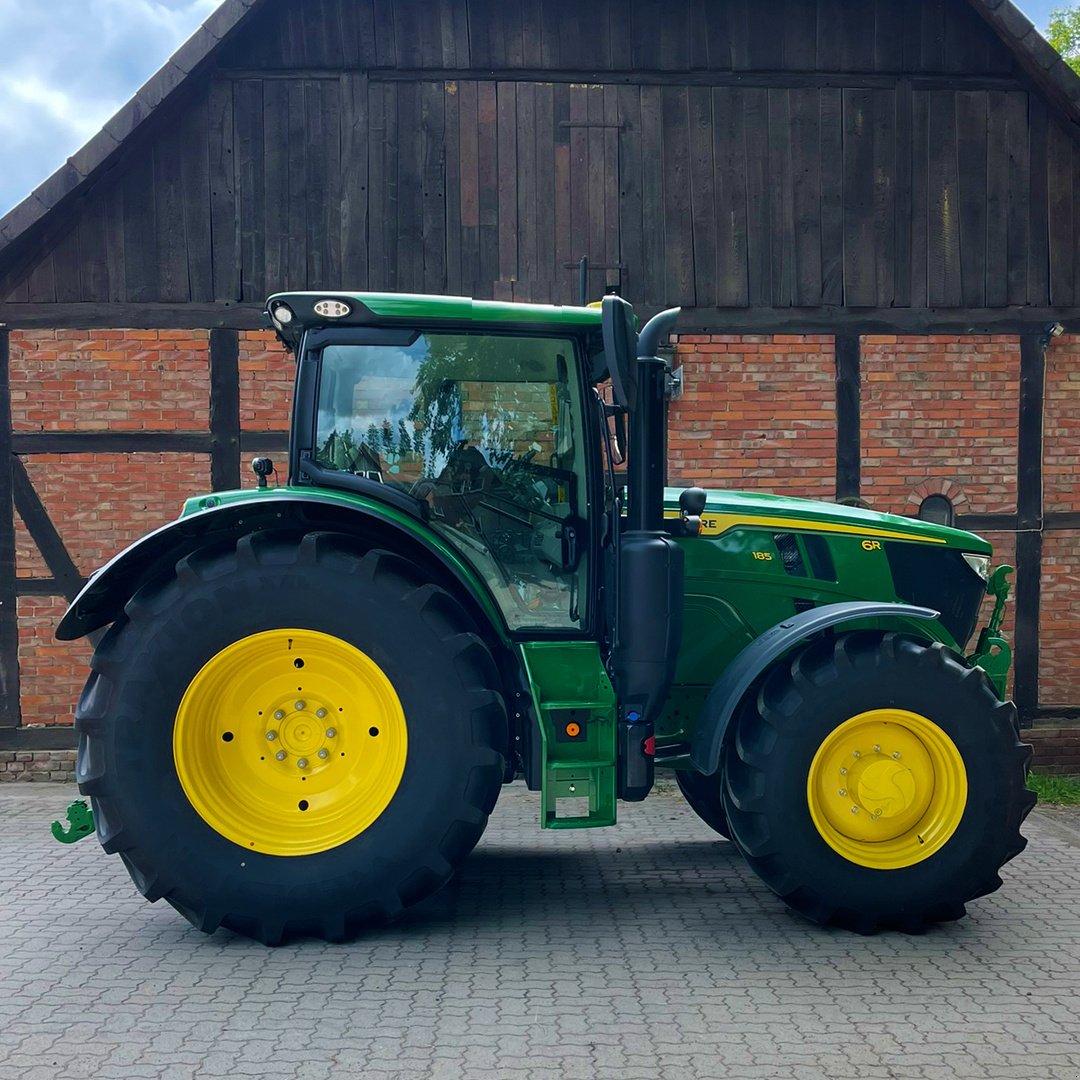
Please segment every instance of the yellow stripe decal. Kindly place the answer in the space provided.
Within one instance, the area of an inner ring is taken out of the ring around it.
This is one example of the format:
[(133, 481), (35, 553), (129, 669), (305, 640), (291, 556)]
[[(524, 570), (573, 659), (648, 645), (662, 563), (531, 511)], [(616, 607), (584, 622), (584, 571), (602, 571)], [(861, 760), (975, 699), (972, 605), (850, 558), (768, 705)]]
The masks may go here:
[[(945, 539), (878, 528), (793, 518), (748, 516), (736, 514), (703, 513), (701, 517), (702, 523), (702, 535), (717, 536), (737, 528), (766, 528), (794, 532), (824, 532), (876, 538), (887, 538), (926, 543), (945, 544)], [(679, 511), (665, 511), (665, 517), (679, 518)]]

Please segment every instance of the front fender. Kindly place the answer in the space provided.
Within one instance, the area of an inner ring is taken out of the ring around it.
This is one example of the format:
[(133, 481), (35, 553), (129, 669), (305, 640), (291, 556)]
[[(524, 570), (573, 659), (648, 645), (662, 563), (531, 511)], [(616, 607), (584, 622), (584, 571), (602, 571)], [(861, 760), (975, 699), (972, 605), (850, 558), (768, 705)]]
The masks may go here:
[(757, 678), (772, 663), (796, 644), (823, 630), (848, 622), (872, 618), (890, 617), (935, 620), (940, 614), (931, 609), (898, 603), (853, 601), (826, 605), (803, 612), (770, 628), (741, 650), (714, 685), (707, 698), (692, 742), (690, 760), (697, 770), (708, 775), (714, 774), (719, 766), (721, 751), (730, 722), (739, 703)]
[(456, 584), (459, 595), (477, 617), (493, 626), (501, 637), (506, 638), (504, 622), (492, 598), (474, 571), (440, 538), (420, 522), (374, 500), (290, 491), (278, 494), (230, 493), (212, 497), (222, 504), (187, 515), (147, 534), (111, 559), (87, 581), (59, 623), (55, 635), (58, 640), (75, 640), (111, 623), (121, 614), (126, 603), (151, 576), (170, 571), (181, 558), (198, 548), (267, 529), (337, 530), (351, 536), (368, 536), (378, 543), (392, 542), (396, 550), (440, 570)]

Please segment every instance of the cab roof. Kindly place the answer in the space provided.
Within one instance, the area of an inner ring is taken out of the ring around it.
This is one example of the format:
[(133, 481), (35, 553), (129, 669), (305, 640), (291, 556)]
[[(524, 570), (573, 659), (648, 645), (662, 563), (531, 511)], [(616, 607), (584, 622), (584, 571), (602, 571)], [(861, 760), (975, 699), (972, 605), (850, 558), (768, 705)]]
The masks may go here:
[[(420, 328), (436, 326), (466, 327), (471, 324), (556, 332), (601, 330), (602, 314), (600, 307), (565, 306), (499, 301), (474, 300), (468, 297), (401, 293), (381, 293), (325, 291), (275, 293), (266, 301), (266, 313), (278, 334), (289, 348), (295, 351), (304, 330), (316, 326), (357, 326), (408, 325)], [(292, 315), (288, 323), (281, 319), (283, 305)], [(339, 315), (327, 313), (327, 309), (345, 312)]]

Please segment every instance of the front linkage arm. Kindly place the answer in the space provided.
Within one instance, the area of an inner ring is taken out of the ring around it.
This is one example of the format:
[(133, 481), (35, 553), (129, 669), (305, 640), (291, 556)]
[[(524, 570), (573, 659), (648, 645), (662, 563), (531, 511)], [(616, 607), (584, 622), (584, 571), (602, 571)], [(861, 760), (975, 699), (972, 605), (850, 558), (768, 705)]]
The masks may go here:
[(1001, 565), (992, 573), (987, 583), (987, 593), (996, 598), (995, 606), (987, 626), (981, 630), (974, 653), (967, 658), (968, 662), (983, 669), (990, 679), (999, 698), (1004, 699), (1008, 673), (1011, 663), (1011, 648), (1000, 632), (1005, 612), (1005, 607), (1011, 587), (1008, 577), (1015, 571), (1011, 565)]
[(94, 830), (94, 822), (93, 813), (84, 800), (76, 800), (68, 806), (66, 813), (67, 821), (70, 827), (67, 831), (60, 821), (54, 820), (51, 824), (51, 831), (54, 838), (61, 843), (72, 844), (91, 834)]

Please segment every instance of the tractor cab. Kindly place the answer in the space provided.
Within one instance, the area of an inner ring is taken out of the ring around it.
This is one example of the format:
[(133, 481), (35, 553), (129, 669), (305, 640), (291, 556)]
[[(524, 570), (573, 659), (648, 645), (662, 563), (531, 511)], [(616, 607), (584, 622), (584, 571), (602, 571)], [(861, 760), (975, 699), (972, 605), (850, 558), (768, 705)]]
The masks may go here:
[(316, 310), (323, 298), (292, 294), (270, 300), (269, 310), (281, 337), (298, 356), (298, 379), (289, 467), (291, 482), (365, 493), (415, 514), (475, 567), (493, 596), (510, 632), (590, 633), (595, 618), (590, 593), (595, 556), (589, 530), (603, 501), (599, 486), (597, 420), (589, 377), (602, 347), (599, 313), (589, 309), (536, 308), (535, 314), (513, 305), (514, 322), (501, 318), (510, 305), (422, 300), (394, 296), (389, 306), (372, 296), (338, 296), (332, 319)]

